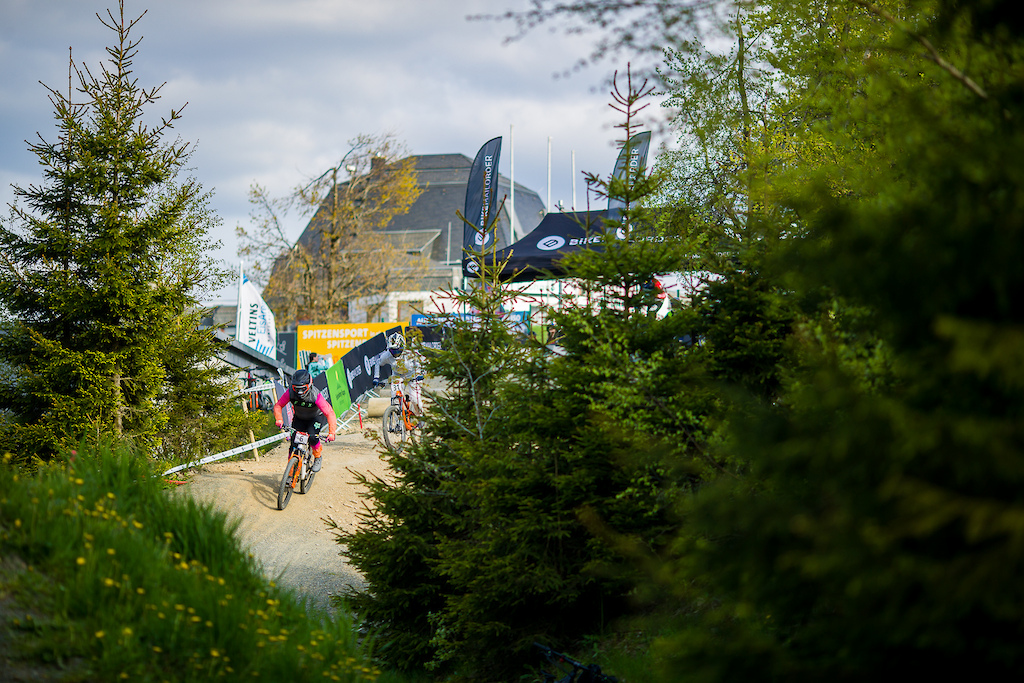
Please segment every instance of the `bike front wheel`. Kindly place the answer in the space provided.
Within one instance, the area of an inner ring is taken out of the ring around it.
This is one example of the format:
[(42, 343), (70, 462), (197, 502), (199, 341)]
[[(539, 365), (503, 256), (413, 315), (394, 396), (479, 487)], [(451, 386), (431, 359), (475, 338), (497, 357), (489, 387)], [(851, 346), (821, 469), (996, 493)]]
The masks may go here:
[(300, 479), (299, 486), (299, 491), (301, 494), (305, 494), (311, 489), (316, 473), (312, 471), (312, 465), (313, 457), (310, 456), (307, 463), (306, 472), (306, 478)]
[(278, 499), (278, 510), (284, 510), (292, 496), (294, 483), (298, 471), (301, 465), (301, 462), (298, 456), (293, 455), (290, 458), (283, 474), (279, 490)]
[(384, 441), (387, 447), (392, 450), (398, 450), (402, 447), (407, 435), (405, 424), (400, 409), (395, 406), (389, 406), (385, 411), (383, 417), (383, 433)]

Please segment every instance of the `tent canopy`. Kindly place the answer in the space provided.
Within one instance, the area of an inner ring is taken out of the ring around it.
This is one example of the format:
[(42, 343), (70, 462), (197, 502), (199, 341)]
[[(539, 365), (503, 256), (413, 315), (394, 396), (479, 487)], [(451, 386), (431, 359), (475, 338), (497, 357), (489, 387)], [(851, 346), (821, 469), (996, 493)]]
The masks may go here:
[[(494, 263), (500, 263), (508, 259), (499, 277), (504, 281), (517, 282), (564, 276), (565, 271), (560, 262), (566, 255), (584, 248), (602, 250), (607, 211), (596, 212), (548, 213), (532, 232), (517, 242), (494, 253)], [(469, 268), (469, 277), (479, 277), (474, 268)], [(491, 262), (492, 254), (486, 254), (487, 261)]]

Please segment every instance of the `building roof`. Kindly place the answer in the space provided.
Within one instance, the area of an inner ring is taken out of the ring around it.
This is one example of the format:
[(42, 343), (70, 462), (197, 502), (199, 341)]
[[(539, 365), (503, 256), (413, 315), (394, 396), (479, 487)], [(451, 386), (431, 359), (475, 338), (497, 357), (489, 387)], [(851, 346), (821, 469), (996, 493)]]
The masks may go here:
[[(464, 210), (467, 183), (473, 160), (461, 154), (412, 155), (421, 193), (407, 213), (396, 217), (385, 227), (385, 232), (394, 243), (410, 253), (423, 254), (429, 257), (432, 272), (442, 266), (460, 264), (462, 255), (463, 223), (456, 213)], [(521, 236), (533, 230), (544, 216), (544, 204), (536, 192), (516, 182), (515, 205), (517, 235)], [(511, 183), (507, 177), (499, 174), (498, 199), (506, 198), (497, 225), (498, 249), (514, 243), (509, 227)], [(317, 220), (315, 215), (300, 238), (306, 244), (313, 236), (308, 233)]]

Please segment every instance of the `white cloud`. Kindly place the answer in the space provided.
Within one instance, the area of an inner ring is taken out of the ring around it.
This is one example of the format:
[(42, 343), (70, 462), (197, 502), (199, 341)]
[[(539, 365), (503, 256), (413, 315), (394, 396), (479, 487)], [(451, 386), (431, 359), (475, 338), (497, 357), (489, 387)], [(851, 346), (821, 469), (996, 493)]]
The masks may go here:
[[(160, 101), (149, 110), (154, 117), (189, 102), (175, 132), (184, 140), (199, 143), (192, 160), (195, 175), (214, 195), (213, 206), (223, 218), (221, 256), (234, 257), (234, 226), (248, 218), (247, 191), (253, 180), (280, 194), (331, 164), (347, 150), (347, 142), (360, 133), (395, 131), (415, 154), (456, 152), (472, 157), (481, 144), (495, 135), (505, 136), (501, 172), (509, 175), (509, 125), (515, 125), (515, 180), (546, 197), (548, 136), (552, 137), (552, 199), (571, 201), (570, 153), (576, 151), (576, 169), (608, 174), (615, 159), (616, 114), (610, 109), (597, 71), (567, 80), (551, 76), (570, 67), (590, 48), (586, 38), (556, 35), (543, 30), (508, 45), (501, 44), (512, 26), (490, 21), (467, 22), (465, 16), (527, 5), (526, 0), (288, 0), (127, 0), (126, 15), (133, 16), (149, 7), (136, 32), (144, 38), (134, 66), (141, 85), (165, 84)], [(113, 36), (94, 16), (104, 7), (75, 0), (0, 0), (0, 58), (19, 67), (6, 70), (0, 91), (0, 199), (10, 201), (9, 179), (38, 181), (39, 167), (22, 140), (55, 136), (52, 109), (38, 80), (59, 88), (67, 87), (67, 46), (73, 46), (76, 60), (96, 65)], [(582, 182), (576, 188), (582, 202)]]

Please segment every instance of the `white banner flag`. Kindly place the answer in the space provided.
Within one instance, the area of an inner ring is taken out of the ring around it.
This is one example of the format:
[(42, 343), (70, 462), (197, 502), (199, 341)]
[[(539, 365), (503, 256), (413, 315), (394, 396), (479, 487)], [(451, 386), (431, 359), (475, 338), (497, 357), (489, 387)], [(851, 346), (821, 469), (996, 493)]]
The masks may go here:
[(253, 283), (252, 284), (240, 269), (236, 325), (236, 340), (241, 343), (271, 358), (276, 358), (276, 331), (274, 315), (263, 299)]

